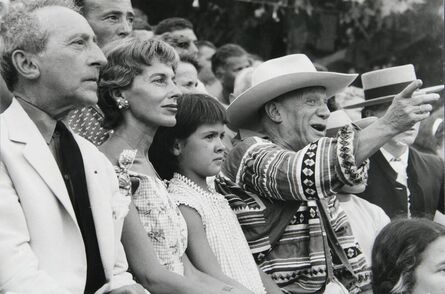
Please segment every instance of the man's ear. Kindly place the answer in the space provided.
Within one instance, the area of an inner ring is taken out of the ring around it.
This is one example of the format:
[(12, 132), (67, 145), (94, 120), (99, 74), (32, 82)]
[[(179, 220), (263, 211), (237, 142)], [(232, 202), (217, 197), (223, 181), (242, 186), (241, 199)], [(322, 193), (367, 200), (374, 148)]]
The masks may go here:
[(279, 103), (275, 101), (268, 101), (264, 106), (264, 110), (266, 114), (269, 119), (276, 123), (281, 123), (283, 119)]
[(224, 76), (225, 72), (224, 68), (221, 66), (219, 66), (216, 70), (214, 74), (215, 76), (218, 80), (222, 80)]
[(19, 75), (23, 76), (25, 78), (30, 80), (34, 80), (40, 77), (40, 70), (35, 54), (30, 53), (22, 50), (15, 50), (11, 56), (12, 62)]
[(182, 140), (176, 139), (175, 139), (174, 143), (171, 149), (172, 154), (177, 157), (177, 156), (181, 155), (182, 151), (182, 148), (183, 144)]

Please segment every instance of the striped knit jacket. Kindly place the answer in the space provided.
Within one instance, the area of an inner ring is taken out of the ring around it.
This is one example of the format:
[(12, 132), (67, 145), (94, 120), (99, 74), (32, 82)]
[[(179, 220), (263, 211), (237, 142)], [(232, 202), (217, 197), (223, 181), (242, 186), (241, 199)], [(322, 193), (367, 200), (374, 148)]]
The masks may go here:
[[(323, 138), (296, 152), (288, 150), (260, 137), (250, 137), (237, 144), (229, 154), (216, 181), (216, 189), (227, 198), (231, 207), (236, 214), (257, 263), (263, 271), (270, 275), (285, 293), (316, 293), (323, 290), (327, 282), (327, 273), (326, 260), (330, 260), (335, 277), (352, 293), (358, 293), (371, 288), (371, 271), (354, 237), (346, 215), (335, 198), (335, 190), (345, 183), (356, 184), (366, 180), (367, 175), (368, 161), (356, 168), (353, 157), (355, 132), (348, 126), (339, 131), (338, 139)], [(331, 259), (325, 252), (324, 242), (329, 242)], [(322, 226), (328, 223), (330, 227)]]

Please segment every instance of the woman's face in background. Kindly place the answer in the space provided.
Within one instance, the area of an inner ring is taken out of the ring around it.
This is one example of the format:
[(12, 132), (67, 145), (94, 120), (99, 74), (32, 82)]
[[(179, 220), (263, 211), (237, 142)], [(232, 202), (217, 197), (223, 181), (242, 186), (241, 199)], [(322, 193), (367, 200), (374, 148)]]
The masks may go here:
[(445, 235), (437, 239), (430, 244), (428, 246), (422, 254), (422, 260), (418, 267), (415, 270), (415, 275), (416, 283), (412, 294), (441, 294), (445, 293)]

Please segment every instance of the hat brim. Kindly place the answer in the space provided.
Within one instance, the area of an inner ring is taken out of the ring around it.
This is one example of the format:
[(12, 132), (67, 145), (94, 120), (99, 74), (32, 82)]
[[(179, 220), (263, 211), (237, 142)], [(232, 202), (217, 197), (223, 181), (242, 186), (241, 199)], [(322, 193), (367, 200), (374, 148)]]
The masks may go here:
[[(390, 96), (386, 96), (372, 99), (363, 101), (363, 102), (358, 103), (344, 106), (343, 109), (350, 109), (363, 107), (386, 103), (387, 102), (391, 102), (395, 96), (396, 95), (388, 95)], [(440, 92), (444, 89), (444, 85), (436, 85), (438, 86), (434, 86), (423, 88), (418, 90), (419, 92), (428, 93), (435, 93)]]
[(248, 89), (239, 95), (228, 107), (227, 112), (229, 122), (228, 125), (232, 130), (237, 130), (241, 128), (246, 129), (257, 130), (259, 126), (259, 115), (258, 111), (263, 104), (285, 93), (302, 88), (319, 86), (324, 87), (328, 98), (333, 96), (345, 88), (355, 80), (358, 74), (347, 74), (328, 72), (300, 72), (296, 73), (288, 74), (273, 78), (260, 83)]

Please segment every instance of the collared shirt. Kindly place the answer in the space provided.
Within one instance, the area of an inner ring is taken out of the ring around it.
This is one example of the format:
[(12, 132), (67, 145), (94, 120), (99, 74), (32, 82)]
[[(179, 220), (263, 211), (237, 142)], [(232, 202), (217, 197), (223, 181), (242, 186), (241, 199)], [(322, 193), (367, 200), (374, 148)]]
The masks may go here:
[(411, 218), (411, 198), (410, 200), (411, 193), (408, 187), (408, 177), (407, 170), (408, 166), (409, 148), (406, 148), (406, 150), (403, 154), (396, 158), (393, 155), (383, 148), (380, 149), (382, 154), (387, 161), (395, 172), (397, 173), (397, 177), (396, 181), (405, 186), (407, 193), (407, 216)]
[(58, 151), (59, 141), (59, 134), (55, 131), (56, 127), (57, 121), (44, 111), (36, 106), (31, 102), (25, 98), (16, 96), (17, 101), (18, 101), (30, 118), (35, 124), (43, 137), (60, 168), (60, 160)]
[(400, 156), (396, 158), (393, 155), (383, 148), (380, 149), (380, 150), (385, 158), (388, 162), (395, 172), (397, 172), (397, 182), (398, 182), (406, 186), (408, 185), (407, 182), (408, 177), (407, 172), (408, 162), (409, 152), (409, 148), (407, 148), (405, 152)]

